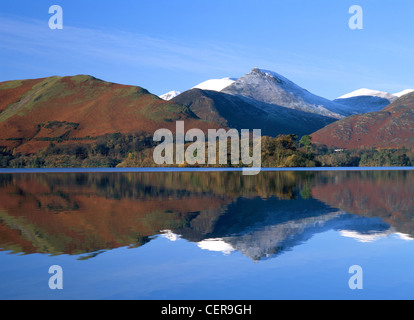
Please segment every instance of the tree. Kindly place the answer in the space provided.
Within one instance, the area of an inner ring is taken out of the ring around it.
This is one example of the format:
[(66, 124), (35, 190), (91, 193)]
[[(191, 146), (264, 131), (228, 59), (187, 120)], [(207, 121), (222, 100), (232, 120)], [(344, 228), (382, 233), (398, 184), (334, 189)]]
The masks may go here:
[(312, 137), (308, 135), (304, 135), (304, 137), (303, 135), (299, 142), (301, 146), (303, 146), (309, 153), (310, 148), (312, 144)]

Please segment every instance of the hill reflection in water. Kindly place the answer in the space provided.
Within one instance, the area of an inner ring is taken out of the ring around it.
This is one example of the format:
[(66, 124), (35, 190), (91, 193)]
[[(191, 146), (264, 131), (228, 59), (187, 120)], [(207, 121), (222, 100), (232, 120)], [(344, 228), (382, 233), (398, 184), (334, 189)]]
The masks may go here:
[(396, 234), (409, 239), (414, 233), (414, 183), (414, 171), (367, 171), (347, 172), (330, 171), (326, 172), (263, 172), (256, 176), (244, 176), (239, 172), (95, 173), (0, 174), (0, 248), (15, 253), (31, 254), (32, 253), (82, 255), (88, 259), (103, 251), (128, 246), (132, 248), (144, 245), (160, 234), (173, 240), (178, 237), (197, 243), (200, 248), (228, 253), (239, 251), (254, 260), (259, 260), (274, 257), (310, 239), (314, 234), (334, 230), (360, 241), (373, 241), (377, 238), (391, 234)]

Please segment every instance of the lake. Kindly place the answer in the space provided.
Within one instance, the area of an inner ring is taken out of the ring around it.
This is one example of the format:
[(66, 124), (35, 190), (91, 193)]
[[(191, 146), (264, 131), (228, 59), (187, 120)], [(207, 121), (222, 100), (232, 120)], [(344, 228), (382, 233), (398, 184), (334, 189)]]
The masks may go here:
[[(128, 172), (113, 170), (47, 172), (3, 170), (0, 175), (0, 299), (130, 299), (161, 300), (212, 299), (216, 300), (323, 299), (414, 299), (414, 171), (391, 168), (388, 170), (316, 170), (290, 171), (266, 170), (255, 176), (245, 176), (239, 171), (214, 171)], [(55, 265), (61, 267), (63, 289), (51, 290), (49, 268)], [(361, 271), (357, 280), (361, 287), (351, 289), (350, 280), (355, 274), (349, 271), (352, 266), (359, 266)]]

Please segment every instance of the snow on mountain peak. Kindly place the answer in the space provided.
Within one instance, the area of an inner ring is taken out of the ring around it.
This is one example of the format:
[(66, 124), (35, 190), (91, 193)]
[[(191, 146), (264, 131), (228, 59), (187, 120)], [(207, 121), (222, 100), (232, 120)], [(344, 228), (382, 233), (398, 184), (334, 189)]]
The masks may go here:
[(290, 84), (294, 84), (294, 83), (285, 77), (273, 71), (267, 70), (265, 69), (255, 68), (253, 69), (252, 69), (251, 73), (263, 74), (267, 77), (270, 77), (276, 80), (277, 83), (281, 84), (285, 83), (285, 84), (289, 83)]
[(389, 100), (395, 100), (396, 96), (390, 93), (381, 91), (362, 88), (349, 93), (337, 98), (338, 99), (344, 99), (362, 96), (368, 96), (377, 97)]
[(394, 96), (401, 97), (404, 95), (414, 92), (414, 89), (407, 89), (400, 92), (396, 93), (394, 93)]
[(237, 79), (226, 77), (227, 78), (217, 79), (211, 79), (203, 82), (193, 87), (192, 89), (196, 89), (195, 88), (203, 90), (217, 91), (219, 92), (221, 91), (236, 81)]
[(178, 91), (173, 90), (175, 91), (171, 91), (160, 96), (158, 96), (162, 99), (167, 101), (172, 99), (179, 95), (180, 94), (182, 93)]
[(399, 98), (395, 95), (387, 92), (363, 88), (344, 95), (334, 100), (334, 102), (340, 103), (346, 107), (350, 114), (356, 114), (367, 113), (381, 110)]
[(390, 93), (381, 91), (362, 88), (349, 93), (337, 98), (337, 100), (339, 99), (343, 99), (366, 96), (375, 97), (386, 99), (390, 101), (391, 102), (395, 101), (396, 99), (404, 95), (414, 92), (414, 89), (406, 89), (400, 92), (394, 93)]

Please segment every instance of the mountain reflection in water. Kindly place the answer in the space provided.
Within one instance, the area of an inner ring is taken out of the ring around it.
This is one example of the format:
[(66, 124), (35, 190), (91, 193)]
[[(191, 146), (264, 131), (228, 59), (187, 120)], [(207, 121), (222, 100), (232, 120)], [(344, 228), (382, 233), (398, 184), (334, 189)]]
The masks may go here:
[(30, 254), (35, 253), (82, 255), (86, 258), (91, 258), (104, 251), (120, 247), (138, 247), (144, 245), (160, 234), (171, 239), (182, 238), (195, 243), (202, 249), (220, 251), (227, 254), (237, 250), (254, 260), (274, 257), (310, 239), (314, 234), (337, 229), (343, 236), (352, 237), (359, 241), (373, 241), (377, 238), (391, 234), (396, 234), (409, 239), (414, 233), (414, 171), (329, 171), (325, 172), (263, 172), (256, 176), (244, 176), (239, 172), (91, 173), (0, 174), (0, 249), (16, 253)]

